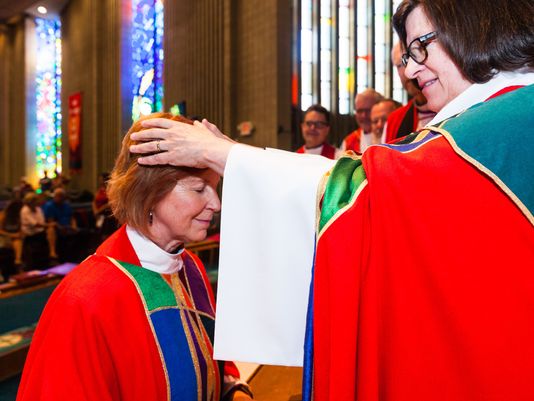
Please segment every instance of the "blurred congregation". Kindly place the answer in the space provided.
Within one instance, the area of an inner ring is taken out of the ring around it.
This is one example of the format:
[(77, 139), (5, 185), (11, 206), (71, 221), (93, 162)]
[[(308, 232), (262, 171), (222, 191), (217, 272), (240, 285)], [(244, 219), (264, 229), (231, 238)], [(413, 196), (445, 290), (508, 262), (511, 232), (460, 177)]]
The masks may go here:
[[(390, 141), (421, 127), (433, 117), (416, 85), (405, 77), (390, 19), (397, 2), (389, 0), (369, 1), (208, 1), (199, 2), (123, 0), (100, 2), (88, 0), (3, 3), (0, 18), (0, 103), (1, 145), (0, 194), (2, 210), (3, 280), (19, 271), (49, 265), (49, 261), (80, 261), (101, 238), (114, 229), (107, 209), (103, 178), (111, 170), (124, 133), (137, 117), (156, 111), (169, 111), (196, 119), (206, 118), (241, 143), (337, 157), (346, 149), (361, 153), (370, 145)], [(60, 201), (62, 206), (61, 224), (46, 210)], [(69, 227), (69, 244), (63, 244), (64, 236), (55, 244), (58, 228)], [(43, 247), (32, 256), (28, 244), (35, 235)], [(35, 206), (27, 222), (20, 224), (19, 213)]]

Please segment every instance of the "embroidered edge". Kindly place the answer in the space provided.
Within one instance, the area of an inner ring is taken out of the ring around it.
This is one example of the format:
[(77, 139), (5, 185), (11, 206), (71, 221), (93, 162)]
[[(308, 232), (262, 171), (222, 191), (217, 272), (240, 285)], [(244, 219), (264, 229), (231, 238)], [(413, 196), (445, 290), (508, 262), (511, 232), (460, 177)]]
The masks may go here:
[[(316, 220), (315, 224), (316, 230), (316, 246), (318, 243), (320, 238), (327, 228), (332, 224), (334, 220), (338, 218), (340, 213), (342, 213), (353, 205), (357, 197), (363, 189), (362, 185), (367, 184), (367, 179), (363, 180), (358, 187), (349, 202), (342, 208), (335, 213), (324, 225), (320, 231), (320, 223), (322, 211), (321, 204), (325, 194), (327, 185), (332, 173), (337, 165), (337, 161), (332, 168), (324, 174), (318, 186), (316, 201)], [(338, 161), (344, 158), (349, 158), (353, 160), (361, 160), (363, 156), (357, 154), (352, 151), (347, 151)], [(363, 164), (359, 165), (363, 168)]]
[[(217, 363), (213, 358), (212, 346), (211, 341), (208, 336), (199, 316), (201, 314), (206, 316), (213, 320), (213, 317), (198, 311), (193, 298), (189, 296), (191, 288), (187, 271), (187, 267), (184, 263), (184, 277), (186, 281), (187, 288), (189, 292), (183, 288), (183, 284), (181, 284), (182, 296), (188, 299), (194, 308), (191, 312), (195, 314), (199, 322), (198, 326), (195, 327), (194, 321), (190, 323), (200, 348), (203, 357), (206, 363), (206, 366), (210, 365), (210, 369), (207, 370), (206, 385), (207, 390), (212, 389), (216, 392), (217, 396), (216, 398), (220, 396), (220, 383), (218, 379), (219, 375)], [(191, 258), (194, 263), (195, 268), (198, 270), (199, 268), (193, 258)], [(203, 279), (204, 289), (207, 290), (204, 280)], [(201, 376), (199, 376), (198, 382), (201, 382)], [(199, 272), (202, 278), (204, 276)], [(208, 398), (212, 397), (211, 393)], [(212, 363), (209, 362), (211, 358)], [(213, 310), (213, 306), (210, 301)], [(192, 319), (191, 314), (190, 317)]]
[(157, 346), (162, 366), (164, 371), (167, 388), (167, 400), (171, 401), (171, 391), (170, 386), (169, 377), (163, 354), (160, 343), (159, 342), (152, 322), (150, 318), (150, 313), (143, 294), (139, 285), (133, 276), (116, 260), (108, 256), (106, 256), (107, 259), (128, 277), (132, 281), (135, 286), (139, 296), (143, 304), (145, 311), (146, 316), (154, 339)]
[(360, 184), (352, 196), (349, 202), (343, 207), (338, 210), (325, 224), (322, 229), (318, 234), (317, 243), (318, 243), (320, 239), (325, 232), (341, 215), (345, 213), (345, 211), (349, 209), (353, 206), (357, 199), (360, 194), (367, 185), (369, 180), (364, 179)]
[(449, 132), (442, 128), (432, 127), (431, 130), (438, 132), (446, 139), (456, 153), (465, 160), (490, 178), (510, 199), (520, 210), (525, 216), (530, 223), (534, 226), (534, 216), (525, 205), (509, 187), (491, 170), (465, 152), (458, 146), (453, 137)]

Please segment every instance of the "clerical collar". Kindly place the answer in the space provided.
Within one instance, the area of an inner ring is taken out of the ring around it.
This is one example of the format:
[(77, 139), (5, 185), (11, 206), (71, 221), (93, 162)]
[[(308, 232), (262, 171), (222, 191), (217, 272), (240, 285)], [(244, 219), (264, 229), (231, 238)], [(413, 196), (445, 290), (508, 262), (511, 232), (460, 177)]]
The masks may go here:
[(321, 150), (324, 145), (324, 143), (319, 145), (318, 146), (309, 148), (304, 145), (304, 148), (309, 151), (310, 150)]
[(149, 239), (128, 225), (127, 224), (126, 229), (127, 235), (140, 261), (142, 267), (161, 274), (170, 274), (178, 272), (183, 266), (183, 261), (181, 255), (184, 250), (183, 246), (178, 248), (174, 253), (169, 253), (162, 249)]

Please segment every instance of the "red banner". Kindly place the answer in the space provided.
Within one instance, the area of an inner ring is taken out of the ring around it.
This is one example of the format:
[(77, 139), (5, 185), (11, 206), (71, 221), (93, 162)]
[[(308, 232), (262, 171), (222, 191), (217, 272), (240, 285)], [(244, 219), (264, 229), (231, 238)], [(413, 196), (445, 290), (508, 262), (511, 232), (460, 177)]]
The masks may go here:
[(82, 128), (81, 124), (82, 112), (82, 95), (80, 91), (69, 96), (68, 123), (68, 135), (69, 157), (69, 169), (73, 172), (79, 172), (82, 167)]

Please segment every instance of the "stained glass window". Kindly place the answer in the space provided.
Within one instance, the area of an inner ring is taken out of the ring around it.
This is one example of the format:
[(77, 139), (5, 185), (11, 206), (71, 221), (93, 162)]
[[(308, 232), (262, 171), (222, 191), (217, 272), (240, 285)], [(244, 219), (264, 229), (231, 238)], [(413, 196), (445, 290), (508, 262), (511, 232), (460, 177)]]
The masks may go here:
[(390, 53), (392, 41), (391, 10), (395, 10), (401, 0), (295, 0), (295, 4), (300, 4), (300, 70), (300, 105), (303, 110), (313, 103), (318, 101), (336, 114), (346, 115), (352, 112), (354, 95), (374, 86), (377, 91), (389, 97), (395, 94), (396, 98), (402, 100), (404, 93), (391, 63)]
[(359, 93), (370, 86), (369, 72), (370, 68), (370, 64), (372, 61), (372, 54), (368, 44), (370, 25), (368, 15), (369, 17), (369, 5), (367, 0), (357, 1), (357, 77), (357, 93)]
[(331, 106), (332, 76), (332, 5), (330, 0), (321, 0), (320, 25), (321, 32), (320, 41), (320, 101), (321, 105), (330, 110)]
[(59, 20), (36, 19), (36, 46), (37, 50), (36, 65), (36, 119), (37, 123), (36, 136), (36, 167), (38, 176), (42, 177), (45, 170), (52, 177), (54, 171), (61, 172), (61, 162), (62, 158), (61, 147), (62, 142), (61, 131), (61, 101), (60, 97), (61, 89), (61, 33)]
[(375, 76), (374, 80), (375, 84), (375, 90), (382, 94), (387, 94), (386, 86), (390, 84), (386, 82), (387, 78), (386, 71), (390, 71), (389, 60), (389, 46), (390, 18), (389, 11), (386, 11), (386, 0), (375, 0), (374, 5), (375, 10), (374, 17), (374, 29), (375, 35), (374, 52), (375, 56), (374, 63), (374, 70)]
[[(392, 74), (393, 78), (393, 85), (392, 98), (402, 103), (407, 103), (407, 94), (403, 87), (395, 66), (394, 65)], [(393, 14), (400, 4), (402, 0), (393, 0)], [(393, 35), (392, 44), (395, 45), (399, 40), (397, 35), (393, 30)]]
[(133, 95), (132, 118), (135, 122), (142, 115), (146, 115), (163, 109), (163, 61), (164, 57), (163, 46), (163, 0), (132, 0), (132, 35), (131, 39), (132, 51), (132, 79)]
[(351, 61), (353, 59), (352, 32), (353, 31), (351, 27), (352, 23), (351, 14), (352, 8), (349, 0), (339, 0), (338, 17), (338, 69), (338, 110), (340, 114), (349, 114), (351, 109), (353, 85), (354, 85), (354, 67)]
[(314, 58), (313, 39), (312, 0), (302, 0), (301, 5), (301, 108), (305, 110), (314, 103), (313, 88), (313, 66)]

